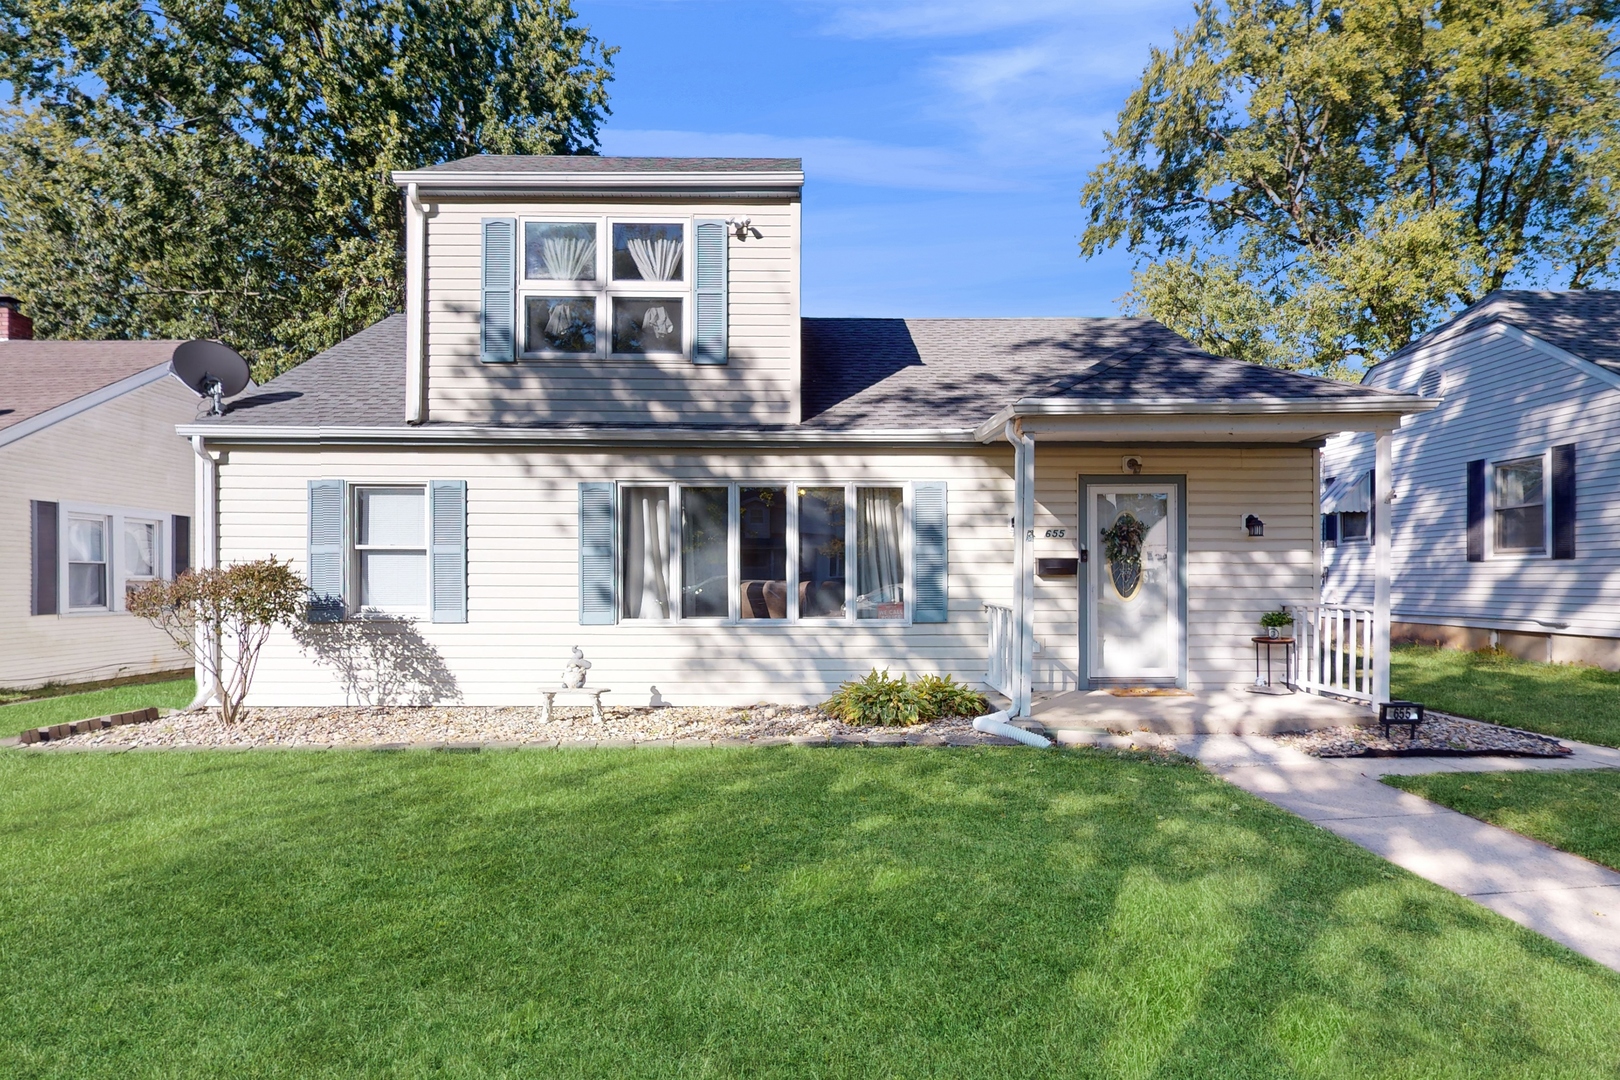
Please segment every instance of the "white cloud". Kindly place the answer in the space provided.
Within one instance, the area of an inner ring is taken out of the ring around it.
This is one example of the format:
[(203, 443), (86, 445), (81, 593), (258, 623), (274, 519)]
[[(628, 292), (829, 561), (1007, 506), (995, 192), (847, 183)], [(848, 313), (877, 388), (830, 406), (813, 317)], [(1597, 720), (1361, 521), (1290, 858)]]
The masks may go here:
[(602, 133), (602, 152), (615, 155), (789, 157), (803, 157), (807, 175), (815, 179), (897, 189), (955, 192), (994, 192), (1015, 190), (1025, 185), (986, 162), (970, 155), (939, 148), (897, 146), (843, 137), (794, 137), (749, 133), (720, 133), (672, 130), (608, 129)]

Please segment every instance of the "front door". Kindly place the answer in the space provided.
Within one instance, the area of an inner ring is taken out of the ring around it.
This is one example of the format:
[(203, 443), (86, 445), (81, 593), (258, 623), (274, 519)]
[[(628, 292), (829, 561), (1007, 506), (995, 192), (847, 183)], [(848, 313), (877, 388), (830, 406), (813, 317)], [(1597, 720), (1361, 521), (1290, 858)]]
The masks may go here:
[(1088, 552), (1085, 581), (1085, 625), (1088, 677), (1095, 683), (1173, 683), (1179, 678), (1182, 647), (1179, 490), (1177, 485), (1128, 480), (1118, 483), (1087, 483), (1082, 492), (1083, 526)]

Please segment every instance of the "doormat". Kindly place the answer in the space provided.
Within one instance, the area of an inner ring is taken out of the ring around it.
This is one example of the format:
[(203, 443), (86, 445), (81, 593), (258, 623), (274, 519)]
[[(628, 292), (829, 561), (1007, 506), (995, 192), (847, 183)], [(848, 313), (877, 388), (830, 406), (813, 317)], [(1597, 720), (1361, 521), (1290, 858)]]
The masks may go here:
[(1106, 692), (1113, 696), (1126, 697), (1189, 697), (1194, 696), (1190, 691), (1178, 688), (1168, 687), (1115, 687)]

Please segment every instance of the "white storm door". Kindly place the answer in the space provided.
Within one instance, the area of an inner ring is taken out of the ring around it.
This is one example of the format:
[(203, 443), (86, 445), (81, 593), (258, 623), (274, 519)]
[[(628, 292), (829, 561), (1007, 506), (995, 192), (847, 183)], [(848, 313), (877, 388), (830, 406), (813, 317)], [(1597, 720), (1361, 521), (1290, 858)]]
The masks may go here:
[(1087, 484), (1083, 492), (1085, 542), (1089, 552), (1086, 574), (1088, 677), (1106, 681), (1132, 680), (1175, 681), (1179, 676), (1182, 639), (1178, 486), (1128, 481), (1118, 484)]

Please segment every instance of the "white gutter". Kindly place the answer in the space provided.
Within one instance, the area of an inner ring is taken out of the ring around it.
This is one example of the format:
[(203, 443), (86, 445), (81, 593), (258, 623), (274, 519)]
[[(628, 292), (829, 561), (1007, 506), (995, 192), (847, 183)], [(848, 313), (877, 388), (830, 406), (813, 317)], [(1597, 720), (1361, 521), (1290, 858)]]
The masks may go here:
[(408, 424), (419, 424), (426, 418), (424, 345), (426, 301), (425, 292), (425, 209), (418, 199), (417, 185), (411, 182), (406, 189), (405, 249), (406, 269), (405, 289), (406, 339), (406, 386), (405, 417)]
[(1022, 399), (1000, 409), (975, 429), (975, 438), (982, 442), (996, 441), (1005, 422), (1015, 418), (1036, 417), (1232, 416), (1237, 417), (1268, 417), (1398, 415), (1429, 411), (1439, 406), (1440, 400), (1416, 396), (1379, 393), (1375, 396), (1339, 401), (1302, 401), (1295, 399), (1263, 399), (1229, 402), (1168, 398), (1079, 401), (1067, 399)]
[(769, 431), (648, 427), (631, 429), (578, 428), (540, 429), (517, 427), (447, 425), (367, 427), (276, 426), (222, 423), (199, 423), (179, 426), (180, 435), (236, 444), (261, 442), (327, 444), (461, 444), (594, 445), (686, 443), (801, 446), (808, 444), (840, 445), (895, 444), (937, 445), (948, 442), (972, 447), (976, 442), (970, 429), (896, 429), (851, 431), (786, 429)]
[[(197, 459), (195, 463), (195, 506), (194, 533), (197, 539), (196, 564), (202, 568), (215, 568), (218, 564), (218, 531), (217, 512), (218, 460), (208, 453), (203, 435), (192, 435), (190, 440)], [(198, 664), (194, 669), (197, 690), (193, 699), (184, 711), (199, 708), (218, 697), (218, 687), (209, 673)], [(219, 670), (222, 643), (216, 638), (206, 646), (211, 650), (214, 670)]]

